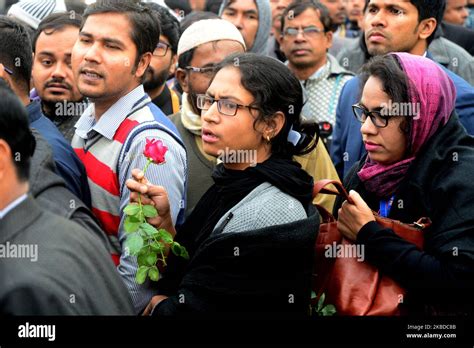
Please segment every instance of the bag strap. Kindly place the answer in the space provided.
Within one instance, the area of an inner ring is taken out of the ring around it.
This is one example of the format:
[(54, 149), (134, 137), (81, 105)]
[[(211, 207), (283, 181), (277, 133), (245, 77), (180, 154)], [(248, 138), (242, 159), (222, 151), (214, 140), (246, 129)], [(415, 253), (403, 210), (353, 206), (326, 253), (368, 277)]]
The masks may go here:
[[(334, 195), (341, 196), (350, 203), (352, 203), (352, 200), (343, 186), (342, 183), (336, 180), (326, 179), (322, 180), (317, 181), (314, 185), (313, 192), (313, 199), (320, 193), (325, 194), (329, 194)], [(337, 190), (333, 190), (325, 187), (332, 184), (336, 189)]]

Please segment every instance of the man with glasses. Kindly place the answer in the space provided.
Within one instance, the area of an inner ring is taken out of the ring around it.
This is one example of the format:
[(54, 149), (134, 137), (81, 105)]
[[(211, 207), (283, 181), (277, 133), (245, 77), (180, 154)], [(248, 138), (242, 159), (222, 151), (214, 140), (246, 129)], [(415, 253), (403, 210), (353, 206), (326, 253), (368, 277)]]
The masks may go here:
[(178, 66), (176, 77), (183, 91), (181, 111), (171, 117), (182, 137), (187, 150), (189, 169), (186, 200), (186, 216), (190, 213), (201, 197), (212, 184), (211, 174), (216, 163), (216, 159), (205, 154), (202, 148), (201, 131), (201, 112), (197, 104), (197, 98), (199, 94), (204, 94), (208, 88), (214, 73), (214, 66), (221, 62), (224, 58), (234, 53), (244, 52), (246, 47), (242, 36), (238, 29), (230, 22), (220, 19), (208, 19), (195, 22), (183, 32), (178, 45)]
[(177, 50), (180, 33), (180, 26), (178, 20), (166, 8), (154, 3), (146, 3), (145, 5), (160, 15), (161, 21), (160, 23), (162, 32), (159, 39), (159, 42), (153, 53), (148, 69), (145, 75), (144, 88), (152, 100), (152, 102), (160, 108), (165, 115), (171, 115), (178, 112), (180, 107), (180, 99), (177, 93), (168, 87), (166, 82), (170, 76), (174, 75), (176, 69), (177, 57)]
[(323, 5), (313, 2), (293, 2), (284, 11), (281, 22), (282, 34), (280, 40), (281, 48), (288, 60), (288, 67), (303, 84), (307, 95), (307, 104), (302, 115), (310, 121), (319, 123), (326, 122), (333, 126), (335, 122), (336, 108), (340, 93), (345, 83), (354, 75), (340, 66), (336, 59), (326, 51), (331, 47), (333, 34), (330, 29), (331, 21), (328, 11)]

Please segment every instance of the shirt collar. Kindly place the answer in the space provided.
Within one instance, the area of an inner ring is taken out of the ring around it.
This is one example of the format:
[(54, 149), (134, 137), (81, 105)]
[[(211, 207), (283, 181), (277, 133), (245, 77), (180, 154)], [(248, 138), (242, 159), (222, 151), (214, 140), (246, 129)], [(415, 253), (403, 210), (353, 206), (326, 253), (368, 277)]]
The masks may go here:
[(84, 139), (88, 139), (88, 133), (93, 130), (110, 140), (112, 140), (118, 128), (125, 118), (129, 115), (136, 103), (147, 96), (144, 91), (143, 85), (140, 85), (121, 98), (108, 109), (100, 118), (96, 123), (95, 117), (95, 108), (94, 103), (91, 103), (81, 116), (75, 126), (77, 135)]
[(14, 209), (24, 201), (27, 199), (27, 194), (25, 193), (16, 199), (8, 205), (2, 210), (0, 210), (0, 220), (4, 218), (8, 213)]

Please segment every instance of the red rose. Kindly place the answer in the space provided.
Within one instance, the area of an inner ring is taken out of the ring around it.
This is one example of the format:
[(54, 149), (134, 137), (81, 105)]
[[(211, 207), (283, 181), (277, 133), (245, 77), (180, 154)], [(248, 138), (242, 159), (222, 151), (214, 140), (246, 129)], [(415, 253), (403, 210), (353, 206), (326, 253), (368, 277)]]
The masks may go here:
[(165, 162), (165, 155), (168, 149), (163, 143), (161, 140), (151, 139), (153, 140), (147, 139), (146, 138), (146, 143), (144, 152), (143, 152), (146, 157), (151, 160), (156, 164), (160, 164)]

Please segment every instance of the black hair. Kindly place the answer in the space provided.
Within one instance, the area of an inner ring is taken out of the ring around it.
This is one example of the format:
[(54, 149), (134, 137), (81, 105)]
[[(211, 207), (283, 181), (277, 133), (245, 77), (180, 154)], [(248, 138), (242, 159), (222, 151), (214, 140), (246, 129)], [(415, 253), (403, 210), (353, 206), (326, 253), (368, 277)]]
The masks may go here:
[(161, 34), (167, 38), (170, 44), (170, 48), (175, 55), (177, 52), (178, 43), (180, 38), (180, 24), (178, 20), (170, 13), (168, 9), (155, 3), (146, 3), (143, 5), (148, 7), (152, 10), (157, 12), (160, 18)]
[(14, 93), (3, 79), (0, 79), (0, 139), (3, 139), (10, 147), (12, 154), (12, 160), (15, 166), (19, 180), (24, 182), (28, 180), (29, 176), (31, 158), (34, 152), (36, 143), (33, 135), (29, 127), (29, 123), (27, 111), (19, 99)]
[(210, 19), (219, 19), (220, 17), (216, 14), (212, 12), (204, 11), (195, 11), (185, 16), (182, 20), (180, 24), (180, 28), (181, 34), (190, 26), (194, 23), (201, 20)]
[(170, 8), (175, 11), (178, 11), (181, 17), (183, 17), (189, 14), (193, 11), (190, 5), (188, 0), (165, 0), (165, 4)]
[(440, 25), (443, 18), (446, 6), (446, 0), (410, 0), (411, 3), (417, 8), (418, 12), (418, 23), (425, 19), (432, 18), (436, 19), (437, 26), (431, 35), (427, 39), (427, 43), (428, 45), (435, 39), (437, 31), (438, 26)]
[(143, 54), (148, 52), (153, 53), (159, 41), (159, 37), (161, 32), (159, 16), (149, 8), (138, 2), (127, 0), (99, 0), (95, 3), (89, 5), (84, 13), (81, 30), (88, 17), (95, 14), (114, 13), (122, 14), (126, 15), (130, 22), (132, 27), (130, 32), (131, 38), (137, 49), (137, 54), (135, 66), (137, 66)]
[[(283, 112), (285, 116), (285, 124), (279, 133), (271, 139), (272, 154), (286, 158), (291, 158), (295, 155), (307, 154), (315, 148), (318, 140), (317, 125), (302, 126), (300, 119), (300, 115), (303, 105), (303, 91), (300, 83), (287, 66), (276, 59), (251, 53), (237, 53), (229, 56), (216, 66), (216, 72), (227, 67), (232, 67), (240, 70), (242, 86), (253, 95), (255, 99), (252, 105), (260, 111), (254, 122), (254, 128), (258, 122), (269, 122), (278, 111)], [(288, 135), (291, 127), (302, 135), (301, 139), (296, 146), (288, 141)]]
[(205, 11), (210, 12), (217, 14), (218, 14), (222, 3), (222, 0), (206, 0), (205, 9)]
[[(383, 90), (389, 97), (392, 103), (406, 103), (410, 101), (410, 93), (416, 92), (416, 89), (410, 87), (410, 82), (400, 63), (395, 55), (390, 54), (389, 54), (372, 57), (362, 68), (360, 77), (361, 79), (361, 90), (364, 87), (368, 79), (372, 76), (377, 78), (382, 82)], [(400, 128), (403, 133), (408, 134), (411, 132), (412, 117), (404, 117), (405, 121), (400, 124)]]
[(67, 12), (71, 13), (74, 12), (77, 16), (77, 14), (82, 15), (87, 7), (87, 5), (81, 0), (65, 0), (65, 4)]
[(310, 0), (295, 0), (285, 9), (281, 17), (281, 32), (283, 33), (285, 23), (285, 19), (289, 16), (296, 17), (308, 9), (312, 9), (319, 13), (319, 19), (323, 25), (325, 32), (331, 31), (332, 27), (332, 21), (330, 16), (329, 11), (326, 6), (316, 1)]
[(50, 35), (57, 31), (62, 31), (65, 27), (70, 26), (80, 29), (82, 21), (82, 16), (79, 14), (73, 13), (75, 14), (68, 13), (62, 12), (64, 13), (54, 13), (49, 15), (42, 20), (39, 25), (36, 31), (32, 40), (32, 44), (33, 52), (36, 52), (36, 45), (38, 38), (43, 32), (47, 35)]
[(27, 93), (29, 92), (29, 88), (33, 61), (31, 47), (31, 40), (25, 27), (14, 19), (3, 15), (0, 18), (0, 62), (7, 68), (9, 69), (14, 73), (10, 76), (15, 83), (23, 92)]

